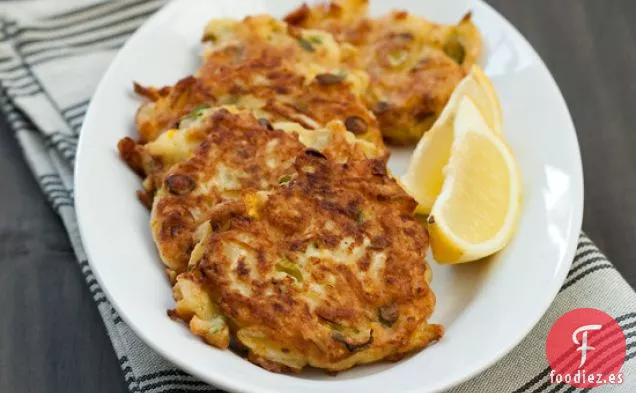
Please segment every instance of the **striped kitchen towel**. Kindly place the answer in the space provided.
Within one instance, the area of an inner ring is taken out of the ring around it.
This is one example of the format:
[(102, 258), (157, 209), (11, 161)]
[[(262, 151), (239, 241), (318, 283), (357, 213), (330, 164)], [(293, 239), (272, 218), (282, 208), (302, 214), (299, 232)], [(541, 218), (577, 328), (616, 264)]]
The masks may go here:
[[(58, 213), (66, 228), (89, 289), (100, 312), (121, 365), (123, 376), (131, 392), (211, 392), (216, 390), (179, 370), (156, 354), (138, 338), (122, 320), (106, 298), (89, 267), (78, 232), (73, 205), (73, 166), (80, 127), (93, 91), (117, 50), (142, 23), (163, 4), (165, 0), (90, 1), (80, 5), (78, 0), (27, 0), (8, 3), (0, 2), (0, 108), (13, 130), (26, 159), (53, 209)], [(598, 308), (612, 315), (623, 328), (627, 341), (627, 360), (622, 370), (625, 377), (624, 384), (594, 388), (599, 392), (636, 392), (636, 311), (636, 294), (611, 264), (585, 235), (581, 235), (577, 254), (568, 277), (550, 309), (527, 337), (511, 352), (495, 365), (473, 379), (454, 388), (451, 392), (573, 392), (581, 390), (568, 385), (550, 384), (550, 369), (546, 360), (545, 344), (548, 331), (557, 318), (572, 309), (584, 307)]]

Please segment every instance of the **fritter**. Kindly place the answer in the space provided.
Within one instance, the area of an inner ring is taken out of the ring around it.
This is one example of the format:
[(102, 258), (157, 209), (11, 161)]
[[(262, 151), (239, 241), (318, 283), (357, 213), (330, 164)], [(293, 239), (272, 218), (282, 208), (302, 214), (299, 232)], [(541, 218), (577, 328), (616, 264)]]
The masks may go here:
[[(154, 193), (160, 185), (163, 175), (171, 166), (188, 158), (213, 128), (207, 125), (209, 117), (215, 112), (222, 109), (235, 114), (239, 113), (239, 109), (232, 105), (211, 108), (206, 105), (202, 105), (194, 110), (179, 121), (178, 128), (168, 129), (161, 133), (153, 140), (147, 143), (136, 141), (128, 136), (119, 141), (118, 148), (121, 156), (136, 173), (145, 178), (144, 185), (144, 192), (139, 195), (142, 201), (150, 207)], [(272, 123), (262, 116), (258, 122), (268, 128), (274, 128), (295, 134), (304, 145), (322, 151), (335, 158), (342, 160), (347, 158), (354, 154), (364, 154), (364, 158), (381, 157), (388, 158), (387, 152), (372, 143), (358, 138), (340, 121), (330, 121), (326, 126), (315, 129), (307, 129), (296, 123), (287, 121)]]
[(178, 276), (174, 291), (177, 306), (170, 314), (189, 323), (190, 329), (209, 343), (227, 349), (231, 337), (248, 350), (248, 359), (270, 371), (299, 371), (306, 365), (336, 371), (384, 359), (396, 360), (439, 339), (443, 333), (443, 327), (426, 322), (434, 309), (435, 297), (428, 285), (430, 273), (425, 262), (428, 239), (426, 231), (412, 216), (416, 204), (386, 172), (385, 162), (378, 160), (366, 160), (338, 163), (306, 149), (284, 173), (286, 179), (264, 194), (258, 204), (251, 203), (251, 194), (244, 194), (229, 205), (220, 205), (218, 216), (224, 219), (205, 227), (205, 235), (193, 251), (187, 272)]
[(135, 85), (135, 91), (151, 100), (138, 110), (136, 118), (140, 139), (123, 138), (118, 146), (121, 157), (145, 179), (140, 197), (151, 210), (151, 231), (170, 278), (177, 307), (168, 314), (187, 323), (191, 331), (212, 345), (226, 349), (232, 341), (247, 352), (248, 359), (269, 370), (298, 372), (307, 365), (335, 372), (365, 363), (398, 359), (441, 338), (444, 328), (427, 322), (435, 307), (435, 296), (429, 287), (430, 273), (425, 257), (428, 246), (427, 230), (412, 216), (417, 203), (387, 173), (388, 152), (384, 149), (379, 123), (367, 104), (373, 91), (367, 72), (355, 65), (370, 56), (370, 47), (342, 39), (342, 31), (328, 32), (292, 26), (267, 16), (254, 16), (240, 21), (216, 20), (207, 25), (203, 39), (209, 43), (197, 72), (171, 86), (158, 88)]
[[(216, 220), (222, 219), (237, 206), (236, 200), (248, 195), (254, 196), (257, 191), (266, 191), (285, 180), (286, 173), (293, 164), (296, 157), (309, 146), (315, 154), (328, 157), (336, 162), (344, 162), (378, 156), (373, 144), (359, 141), (338, 122), (329, 123), (327, 127), (319, 130), (306, 130), (296, 124), (284, 123), (274, 123), (285, 131), (280, 130), (266, 122), (260, 121), (247, 111), (239, 111), (234, 108), (216, 108), (201, 114), (202, 120), (189, 120), (192, 124), (185, 123), (186, 128), (180, 131), (172, 130), (163, 134), (153, 142), (135, 146), (136, 153), (153, 163), (147, 170), (156, 170), (148, 176), (145, 187), (148, 194), (156, 193), (152, 204), (151, 227), (162, 260), (170, 270), (178, 273), (184, 271), (197, 237), (196, 230), (204, 222), (211, 222), (214, 229)], [(385, 162), (387, 156), (380, 156), (380, 161)]]
[(340, 66), (347, 56), (329, 33), (288, 27), (285, 23), (266, 16), (246, 17), (243, 21), (213, 20), (206, 29), (203, 39), (211, 43), (203, 55), (203, 62), (196, 75), (185, 78), (172, 87), (153, 88), (135, 85), (136, 92), (152, 100), (139, 109), (136, 120), (142, 143), (152, 141), (166, 129), (176, 127), (181, 118), (203, 104), (214, 106), (231, 105), (251, 110), (258, 116), (271, 122), (284, 121), (294, 121), (309, 129), (317, 129), (334, 120), (340, 120), (359, 138), (372, 142), (381, 147), (382, 140), (377, 121), (373, 113), (366, 108), (361, 96), (367, 89), (368, 78), (365, 72), (354, 70), (347, 71)]
[(275, 58), (286, 62), (303, 74), (310, 76), (316, 72), (325, 69), (337, 69), (346, 55), (346, 49), (341, 48), (330, 33), (320, 30), (311, 30), (288, 26), (285, 22), (276, 19), (268, 15), (246, 16), (243, 20), (225, 19), (214, 19), (209, 22), (204, 31), (202, 41), (212, 44), (203, 52), (203, 63), (204, 67), (219, 61), (219, 49), (226, 47), (231, 49), (221, 53), (223, 64), (232, 64), (236, 65), (251, 60), (266, 58)]
[(310, 7), (305, 4), (287, 16), (285, 20), (291, 25), (312, 29), (323, 29), (330, 32), (341, 45), (350, 44), (357, 48), (356, 56), (349, 56), (349, 67), (367, 70), (370, 79), (369, 87), (364, 97), (366, 105), (373, 110), (379, 121), (382, 132), (386, 139), (396, 144), (413, 144), (432, 126), (447, 102), (453, 90), (480, 56), (482, 44), (480, 34), (468, 14), (456, 25), (442, 25), (433, 23), (404, 11), (394, 11), (376, 20), (367, 16), (368, 0), (335, 0), (330, 3)]

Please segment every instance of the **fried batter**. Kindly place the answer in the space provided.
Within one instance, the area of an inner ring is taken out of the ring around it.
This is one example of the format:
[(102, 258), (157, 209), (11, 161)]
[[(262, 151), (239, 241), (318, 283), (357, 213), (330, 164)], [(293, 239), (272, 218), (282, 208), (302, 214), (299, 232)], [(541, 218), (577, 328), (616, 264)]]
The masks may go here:
[(299, 371), (307, 365), (337, 371), (387, 358), (395, 360), (414, 350), (420, 349), (439, 339), (443, 333), (443, 327), (426, 322), (434, 308), (435, 298), (427, 283), (428, 268), (424, 261), (428, 242), (426, 231), (411, 215), (416, 203), (386, 174), (385, 163), (378, 160), (353, 161), (342, 165), (307, 151), (296, 159), (288, 172), (289, 180), (274, 187), (251, 215), (249, 198), (236, 200), (238, 208), (226, 207), (225, 221), (221, 228), (207, 233), (193, 252), (188, 271), (180, 275), (174, 288), (176, 308), (171, 314), (189, 323), (191, 330), (211, 344), (223, 348), (228, 347), (231, 335), (249, 350), (248, 359), (271, 371)]
[[(160, 186), (163, 175), (173, 165), (190, 157), (207, 135), (215, 127), (208, 124), (209, 116), (222, 109), (237, 115), (240, 111), (233, 105), (211, 108), (206, 105), (195, 109), (188, 115), (181, 119), (178, 129), (169, 129), (158, 135), (153, 141), (146, 143), (135, 141), (129, 137), (123, 138), (118, 145), (120, 155), (134, 171), (144, 178), (144, 190), (139, 197), (150, 207), (155, 192)], [(370, 158), (375, 157), (388, 159), (387, 152), (370, 142), (358, 138), (346, 128), (351, 128), (339, 121), (330, 121), (326, 126), (315, 129), (307, 129), (296, 123), (287, 121), (271, 123), (266, 118), (262, 117), (258, 119), (259, 124), (269, 129), (276, 129), (295, 134), (304, 145), (318, 150), (340, 161), (345, 161), (352, 157)], [(249, 112), (242, 111), (241, 116), (248, 116)]]
[(345, 55), (329, 33), (288, 27), (285, 23), (266, 16), (253, 16), (240, 21), (216, 20), (209, 23), (203, 40), (212, 42), (203, 55), (203, 63), (195, 76), (184, 78), (172, 87), (167, 86), (159, 89), (136, 85), (135, 90), (152, 101), (139, 108), (136, 119), (142, 142), (152, 141), (166, 129), (176, 127), (180, 119), (202, 104), (214, 106), (231, 105), (248, 109), (271, 122), (284, 121), (295, 121), (308, 129), (317, 129), (333, 120), (339, 120), (346, 124), (351, 124), (353, 118), (357, 120), (356, 126), (350, 129), (357, 137), (382, 146), (382, 140), (377, 121), (371, 111), (366, 108), (361, 96), (367, 89), (368, 78), (365, 72), (354, 70), (347, 71), (340, 67)]
[(290, 25), (313, 29), (323, 29), (330, 32), (342, 45), (351, 44), (357, 48), (357, 55), (350, 57), (350, 67), (366, 70), (370, 76), (369, 88), (365, 96), (366, 105), (373, 110), (379, 121), (382, 132), (386, 139), (396, 144), (412, 144), (418, 141), (422, 134), (430, 128), (441, 112), (455, 87), (479, 58), (482, 45), (480, 35), (468, 14), (456, 25), (445, 25), (435, 24), (404, 11), (394, 11), (380, 18), (374, 19), (367, 17), (368, 0), (335, 0), (330, 3), (311, 7), (304, 5), (284, 18)]
[[(268, 123), (261, 122), (248, 112), (225, 108), (209, 110), (202, 120), (181, 131), (168, 131), (150, 144), (136, 146), (143, 160), (155, 163), (148, 170), (156, 169), (145, 183), (146, 191), (151, 194), (157, 189), (152, 208), (151, 228), (162, 259), (168, 268), (177, 272), (184, 271), (195, 241), (197, 228), (204, 222), (210, 222), (213, 229), (218, 228), (217, 219), (226, 219), (229, 210), (233, 214), (246, 213), (241, 210), (231, 211), (238, 206), (235, 201), (246, 195), (254, 195), (258, 191), (266, 191), (284, 181), (286, 173), (298, 155), (309, 146), (315, 154), (328, 157), (336, 162), (344, 162), (378, 156), (373, 145), (363, 141), (359, 141), (338, 122), (331, 122), (326, 129), (309, 131), (295, 124), (283, 123), (274, 125), (287, 131), (278, 130)], [(381, 162), (385, 162), (387, 156), (381, 156)]]
[[(435, 307), (435, 297), (429, 286), (430, 270), (425, 259), (428, 243), (427, 230), (412, 216), (417, 203), (390, 177), (379, 124), (371, 110), (388, 99), (400, 106), (388, 106), (381, 112), (384, 132), (394, 140), (405, 141), (424, 130), (424, 117), (411, 112), (441, 106), (454, 74), (463, 75), (462, 67), (429, 40), (437, 33), (445, 43), (451, 33), (437, 32), (418, 18), (400, 17), (394, 26), (387, 21), (366, 19), (355, 13), (367, 3), (353, 0), (330, 6), (329, 18), (306, 6), (287, 24), (267, 16), (248, 17), (241, 21), (216, 20), (207, 25), (203, 39), (210, 44), (196, 73), (170, 86), (157, 88), (135, 85), (135, 91), (149, 100), (135, 115), (140, 139), (124, 138), (118, 143), (119, 153), (132, 169), (145, 178), (140, 198), (151, 210), (151, 231), (172, 283), (176, 306), (168, 315), (186, 322), (192, 332), (218, 348), (228, 348), (232, 340), (248, 351), (247, 359), (273, 372), (298, 372), (308, 365), (336, 372), (364, 363), (398, 359), (441, 338), (444, 328), (427, 322)], [(396, 42), (411, 41), (404, 33), (395, 39), (396, 26), (415, 32), (403, 64), (418, 70), (407, 72), (402, 63), (386, 65), (376, 58), (384, 53), (393, 53)], [(293, 24), (326, 27), (332, 33), (300, 27)], [(391, 126), (402, 137), (409, 128), (410, 136), (395, 139)], [(427, 105), (421, 105), (422, 96), (428, 97)]]

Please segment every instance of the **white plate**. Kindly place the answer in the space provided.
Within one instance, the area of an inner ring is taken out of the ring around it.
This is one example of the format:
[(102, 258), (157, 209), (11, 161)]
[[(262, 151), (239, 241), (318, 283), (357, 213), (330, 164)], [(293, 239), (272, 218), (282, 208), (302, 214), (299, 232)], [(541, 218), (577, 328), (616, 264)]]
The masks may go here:
[[(436, 21), (453, 23), (469, 9), (474, 10), (474, 19), (484, 36), (486, 50), (482, 64), (494, 83), (502, 101), (505, 134), (518, 159), (524, 180), (523, 212), (516, 237), (504, 251), (489, 262), (454, 267), (433, 265), (433, 287), (439, 300), (432, 320), (443, 324), (448, 332), (440, 342), (398, 363), (362, 367), (331, 377), (314, 371), (291, 377), (267, 372), (229, 351), (222, 351), (205, 345), (181, 324), (171, 321), (165, 311), (173, 306), (170, 289), (152, 241), (148, 223), (149, 214), (134, 196), (141, 182), (118, 158), (116, 144), (121, 137), (134, 134), (133, 117), (139, 101), (131, 92), (132, 80), (158, 85), (169, 84), (194, 71), (197, 64), (202, 29), (208, 19), (226, 16), (238, 17), (261, 12), (281, 16), (298, 5), (298, 1), (216, 0), (177, 0), (169, 4), (148, 21), (130, 40), (112, 63), (93, 98), (82, 129), (76, 172), (76, 207), (83, 240), (93, 270), (100, 284), (121, 316), (147, 344), (184, 370), (214, 385), (232, 391), (261, 393), (400, 392), (429, 392), (447, 388), (476, 374), (499, 359), (522, 339), (546, 311), (564, 280), (572, 259), (581, 225), (583, 198), (581, 162), (575, 132), (567, 107), (557, 86), (540, 58), (519, 32), (494, 10), (480, 1), (446, 0), (412, 0), (372, 1), (372, 13), (379, 14), (394, 8), (402, 8)], [(401, 174), (407, 164), (409, 150), (395, 152), (390, 163), (394, 173)]]

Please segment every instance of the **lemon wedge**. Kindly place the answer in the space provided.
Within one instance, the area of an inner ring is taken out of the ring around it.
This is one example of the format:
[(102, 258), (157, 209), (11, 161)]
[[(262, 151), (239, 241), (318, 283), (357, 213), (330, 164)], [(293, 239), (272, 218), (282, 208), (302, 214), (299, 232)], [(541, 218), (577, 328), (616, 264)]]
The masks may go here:
[(479, 109), (486, 122), (496, 133), (501, 134), (503, 121), (500, 103), (495, 89), (491, 81), (486, 75), (480, 66), (474, 64), (468, 76), (463, 80), (463, 84), (458, 85), (457, 94), (454, 98), (459, 101), (463, 96), (467, 96), (472, 99), (474, 103)]
[(472, 99), (464, 96), (459, 102), (453, 124), (453, 140), (448, 163), (444, 169), (444, 179), (440, 194), (436, 199), (427, 220), (433, 257), (440, 263), (461, 263), (479, 259), (501, 250), (511, 239), (520, 210), (521, 188), (521, 177), (513, 154), (503, 139), (492, 130), (482, 113)]
[(432, 128), (452, 121), (456, 113), (459, 103), (463, 97), (467, 96), (473, 100), (487, 123), (496, 133), (501, 134), (502, 130), (502, 113), (500, 103), (495, 89), (491, 81), (480, 66), (475, 64), (471, 68), (469, 73), (456, 87), (440, 116)]
[(502, 116), (499, 101), (495, 90), (489, 79), (478, 65), (474, 65), (469, 73), (457, 86), (440, 116), (429, 131), (422, 137), (414, 151), (406, 174), (400, 179), (403, 186), (418, 202), (417, 213), (424, 214), (430, 213), (432, 206), (441, 190), (444, 179), (442, 170), (448, 161), (453, 140), (453, 124), (460, 100), (464, 97), (469, 97), (476, 104), (489, 127), (497, 133), (501, 133)]

